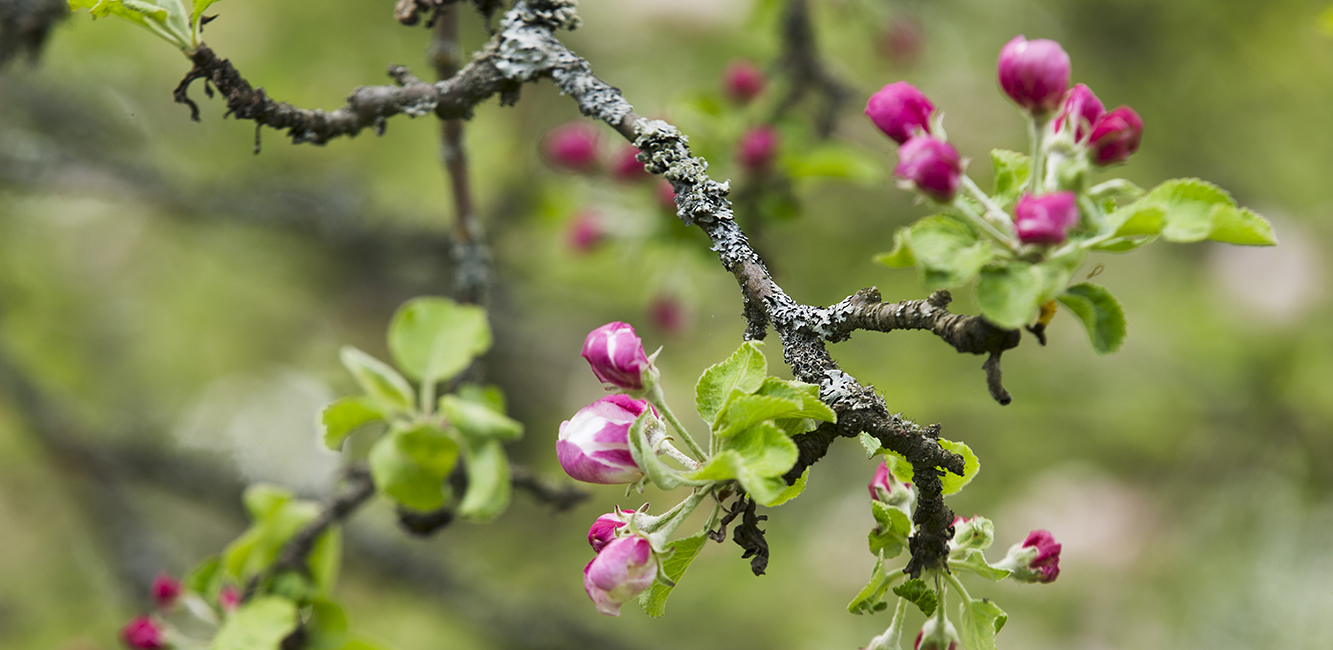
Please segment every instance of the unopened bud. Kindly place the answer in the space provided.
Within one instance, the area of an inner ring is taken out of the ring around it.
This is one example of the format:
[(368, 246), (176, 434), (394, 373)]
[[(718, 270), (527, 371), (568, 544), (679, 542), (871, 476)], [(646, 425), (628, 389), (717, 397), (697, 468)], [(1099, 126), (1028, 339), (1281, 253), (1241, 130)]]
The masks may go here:
[(570, 250), (577, 254), (584, 254), (589, 253), (605, 240), (606, 233), (596, 212), (589, 210), (585, 210), (578, 213), (566, 230), (566, 242)]
[(898, 149), (899, 162), (894, 171), (895, 175), (906, 181), (916, 190), (942, 203), (950, 203), (954, 197), (961, 182), (962, 172), (961, 160), (958, 152), (950, 145), (929, 135), (921, 135), (910, 139)]
[(1012, 571), (1009, 577), (1019, 582), (1028, 583), (1049, 583), (1056, 580), (1060, 572), (1059, 561), (1062, 546), (1054, 538), (1048, 530), (1033, 530), (1024, 541), (1010, 548), (1005, 558), (994, 566)]
[(1015, 226), (1019, 239), (1025, 243), (1048, 244), (1057, 244), (1065, 241), (1069, 229), (1078, 223), (1080, 215), (1075, 194), (1068, 191), (1058, 191), (1035, 197), (1029, 194), (1024, 194), (1015, 205)]
[(746, 104), (762, 93), (766, 85), (764, 72), (748, 60), (735, 60), (728, 65), (723, 78), (724, 91), (728, 97), (740, 104)]
[(869, 98), (865, 110), (865, 115), (886, 135), (901, 145), (916, 135), (929, 132), (931, 116), (935, 109), (933, 103), (917, 88), (906, 82), (900, 81), (885, 86)]
[(1057, 131), (1069, 130), (1073, 133), (1075, 141), (1082, 141), (1090, 132), (1093, 126), (1105, 113), (1105, 107), (1089, 87), (1083, 84), (1077, 84), (1066, 94), (1062, 104), (1061, 111), (1056, 120), (1055, 127)]
[(598, 133), (591, 125), (581, 122), (573, 122), (554, 129), (547, 134), (543, 142), (543, 151), (547, 159), (554, 165), (560, 168), (581, 173), (589, 173), (597, 169), (598, 157)]
[(170, 608), (177, 602), (182, 590), (181, 583), (173, 577), (165, 573), (160, 573), (154, 578), (151, 588), (152, 599), (159, 610), (166, 610)]
[(651, 175), (646, 171), (644, 164), (638, 160), (639, 149), (631, 145), (623, 148), (617, 153), (613, 163), (612, 174), (615, 179), (624, 182), (632, 182), (647, 178)]
[(574, 479), (590, 483), (605, 484), (627, 484), (639, 480), (644, 474), (635, 461), (629, 447), (628, 434), (633, 422), (650, 407), (646, 401), (638, 400), (623, 394), (614, 394), (599, 399), (580, 410), (570, 419), (560, 425), (557, 444), (557, 458), (563, 469)]
[(914, 650), (953, 650), (957, 650), (960, 643), (960, 637), (951, 622), (945, 620), (943, 626), (939, 625), (939, 621), (935, 616), (927, 619), (917, 636), (914, 643)]
[(165, 637), (165, 629), (162, 623), (149, 616), (139, 616), (134, 618), (121, 628), (120, 636), (125, 646), (133, 650), (160, 650), (168, 647)]
[(770, 125), (762, 125), (753, 128), (746, 132), (739, 141), (738, 154), (738, 160), (743, 167), (751, 172), (763, 172), (770, 168), (776, 157), (779, 144), (779, 135)]
[(616, 539), (608, 543), (585, 568), (585, 590), (594, 603), (598, 611), (609, 616), (619, 616), (621, 604), (636, 598), (654, 584), (658, 569), (658, 562), (650, 542), (642, 536), (633, 535)]
[(590, 528), (588, 534), (588, 540), (595, 553), (599, 553), (612, 541), (617, 538), (616, 530), (628, 524), (629, 516), (635, 512), (633, 509), (618, 510), (604, 514), (598, 517)]
[(628, 390), (637, 390), (643, 387), (643, 373), (651, 367), (651, 363), (647, 357), (640, 339), (631, 325), (621, 322), (612, 322), (591, 331), (586, 338), (581, 354), (589, 363), (594, 374), (600, 381)]
[(1007, 43), (1001, 50), (998, 65), (998, 78), (1003, 91), (1022, 108), (1034, 114), (1046, 114), (1059, 108), (1060, 101), (1069, 86), (1071, 74), (1071, 64), (1069, 56), (1057, 42), (1043, 39), (1029, 41), (1020, 34)]
[(1121, 106), (1101, 117), (1093, 126), (1088, 139), (1088, 144), (1093, 162), (1100, 166), (1104, 166), (1123, 162), (1139, 149), (1143, 128), (1142, 119), (1134, 110), (1126, 106)]

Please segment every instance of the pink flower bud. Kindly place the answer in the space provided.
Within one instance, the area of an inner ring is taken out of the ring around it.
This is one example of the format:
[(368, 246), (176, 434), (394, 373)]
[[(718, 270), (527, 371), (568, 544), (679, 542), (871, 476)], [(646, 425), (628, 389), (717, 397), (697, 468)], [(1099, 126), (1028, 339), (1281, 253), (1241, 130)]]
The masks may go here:
[(657, 575), (658, 563), (650, 542), (644, 537), (634, 535), (613, 540), (607, 544), (585, 568), (585, 589), (599, 612), (611, 616), (619, 616), (621, 604), (632, 600), (651, 587)]
[(218, 604), (225, 612), (232, 612), (239, 608), (241, 595), (237, 587), (230, 585), (226, 585), (219, 590), (218, 597)]
[(594, 127), (584, 122), (572, 122), (556, 128), (548, 133), (543, 142), (543, 150), (546, 157), (556, 167), (576, 172), (589, 173), (596, 169), (598, 161), (598, 134)]
[(901, 145), (916, 135), (922, 133), (929, 133), (931, 116), (935, 109), (934, 105), (920, 90), (904, 81), (899, 81), (885, 86), (869, 98), (864, 113), (883, 133)]
[(600, 553), (609, 543), (616, 538), (616, 530), (628, 524), (629, 516), (635, 512), (632, 508), (604, 514), (598, 517), (590, 528), (588, 534), (588, 540), (595, 553)]
[(966, 554), (972, 551), (983, 551), (992, 544), (994, 537), (994, 527), (991, 521), (983, 517), (975, 516), (969, 518), (955, 517), (952, 524), (955, 530), (954, 535), (949, 543), (950, 553), (961, 552)]
[(590, 252), (605, 240), (606, 234), (595, 211), (585, 210), (578, 213), (566, 230), (566, 241), (569, 248), (576, 254), (585, 254)]
[(575, 480), (600, 484), (624, 484), (636, 482), (644, 474), (635, 462), (629, 448), (628, 435), (632, 423), (649, 407), (646, 401), (635, 399), (623, 394), (614, 394), (599, 399), (576, 413), (573, 417), (560, 425), (557, 444), (557, 457), (563, 469)]
[(1058, 191), (1035, 197), (1025, 192), (1015, 206), (1015, 227), (1020, 240), (1024, 243), (1055, 244), (1063, 242), (1066, 238), (1068, 230), (1078, 223), (1080, 214), (1076, 202), (1075, 193), (1067, 191)]
[(671, 182), (663, 178), (656, 186), (655, 191), (656, 199), (663, 209), (673, 213), (677, 212), (678, 207), (675, 201), (675, 192)]
[(638, 148), (631, 145), (623, 148), (616, 155), (612, 169), (612, 175), (617, 180), (625, 182), (631, 182), (640, 180), (651, 176), (646, 170), (643, 163), (636, 158), (640, 152)]
[(687, 310), (677, 298), (667, 295), (659, 295), (649, 304), (648, 315), (652, 322), (657, 328), (670, 335), (679, 334), (686, 326), (689, 319)]
[(920, 21), (910, 17), (906, 18), (896, 17), (889, 22), (881, 36), (879, 43), (879, 49), (882, 55), (888, 58), (891, 62), (900, 67), (910, 67), (918, 60), (925, 45), (925, 33)]
[(926, 621), (914, 642), (914, 650), (958, 650), (960, 638), (953, 624), (946, 620), (941, 628), (937, 618), (933, 616)]
[(1102, 166), (1123, 162), (1139, 149), (1143, 127), (1142, 119), (1134, 110), (1126, 106), (1121, 106), (1101, 117), (1093, 126), (1088, 139), (1088, 144), (1095, 164)]
[(872, 499), (903, 509), (910, 514), (911, 507), (915, 500), (915, 496), (910, 483), (899, 482), (889, 469), (886, 461), (882, 461), (868, 486)]
[(921, 135), (910, 139), (899, 148), (899, 162), (894, 171), (895, 175), (911, 183), (916, 190), (942, 203), (948, 203), (952, 201), (961, 182), (962, 170), (961, 162), (958, 152), (950, 145), (929, 135)]
[(1062, 546), (1058, 544), (1048, 530), (1035, 530), (1030, 532), (1025, 541), (1010, 548), (1005, 558), (994, 566), (1012, 571), (1009, 577), (1019, 582), (1028, 583), (1049, 583), (1055, 581), (1059, 574), (1059, 558)]
[(168, 647), (165, 638), (165, 630), (162, 624), (149, 616), (138, 616), (129, 621), (121, 630), (121, 638), (125, 646), (134, 650), (158, 650)]
[(151, 588), (151, 597), (159, 610), (167, 610), (175, 604), (181, 593), (181, 583), (171, 576), (165, 573), (160, 573), (154, 578)]
[(1082, 141), (1089, 133), (1092, 127), (1105, 113), (1105, 107), (1089, 87), (1083, 84), (1077, 84), (1065, 95), (1060, 112), (1054, 125), (1057, 131), (1072, 129), (1076, 141)]
[(762, 93), (766, 85), (764, 72), (748, 60), (735, 60), (730, 63), (724, 73), (723, 82), (725, 94), (734, 101), (741, 104), (746, 104)]
[(1004, 92), (1014, 101), (1026, 110), (1035, 114), (1044, 114), (1058, 109), (1062, 97), (1069, 86), (1071, 71), (1070, 57), (1057, 42), (1044, 39), (1029, 41), (1019, 34), (1002, 48), (999, 58), (998, 71), (999, 82)]
[(642, 373), (651, 367), (641, 341), (631, 325), (621, 322), (612, 322), (591, 331), (586, 338), (581, 355), (588, 361), (595, 376), (601, 381), (626, 390), (637, 390), (643, 387)]
[(767, 170), (772, 164), (776, 156), (779, 143), (779, 135), (770, 125), (761, 125), (748, 130), (739, 141), (738, 154), (738, 160), (743, 167), (751, 172), (762, 172)]

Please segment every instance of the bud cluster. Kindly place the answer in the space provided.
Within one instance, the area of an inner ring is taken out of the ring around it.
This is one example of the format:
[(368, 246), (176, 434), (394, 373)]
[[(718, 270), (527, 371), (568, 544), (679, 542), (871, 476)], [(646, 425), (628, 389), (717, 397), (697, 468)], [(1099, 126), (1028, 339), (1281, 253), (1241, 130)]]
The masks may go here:
[(123, 645), (131, 650), (166, 650), (174, 648), (195, 647), (196, 642), (181, 634), (171, 621), (181, 616), (192, 618), (208, 625), (215, 626), (219, 623), (219, 617), (224, 617), (235, 611), (240, 605), (240, 593), (236, 586), (228, 584), (220, 586), (213, 601), (206, 600), (203, 594), (189, 590), (177, 578), (165, 573), (159, 573), (152, 581), (149, 592), (157, 612), (136, 616), (121, 627), (119, 636)]

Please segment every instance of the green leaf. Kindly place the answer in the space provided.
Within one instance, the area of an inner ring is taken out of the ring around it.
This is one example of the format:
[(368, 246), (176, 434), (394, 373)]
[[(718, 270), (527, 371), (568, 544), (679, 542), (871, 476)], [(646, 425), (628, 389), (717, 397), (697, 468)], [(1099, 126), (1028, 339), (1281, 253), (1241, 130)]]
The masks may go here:
[(320, 597), (312, 603), (310, 617), (304, 626), (307, 633), (305, 650), (343, 650), (347, 644), (349, 624), (347, 615), (336, 602)]
[(811, 419), (828, 422), (836, 422), (836, 413), (819, 399), (819, 387), (813, 384), (792, 380), (784, 380), (774, 377), (767, 377), (757, 392), (758, 395), (767, 395), (779, 397), (795, 401), (800, 403), (800, 410), (791, 417)]
[(371, 422), (384, 420), (386, 414), (380, 409), (375, 401), (365, 396), (348, 396), (340, 399), (326, 407), (322, 413), (320, 423), (323, 430), (323, 442), (330, 450), (341, 451), (345, 440), (356, 429)]
[(513, 441), (521, 438), (524, 429), (522, 424), (495, 410), (489, 405), (465, 400), (455, 395), (444, 395), (439, 402), (440, 412), (468, 438), (480, 440), (491, 439), (506, 441)]
[(963, 570), (970, 571), (987, 579), (998, 582), (1009, 576), (1011, 571), (995, 567), (988, 563), (981, 552), (971, 552), (963, 559), (957, 560), (949, 559), (949, 568), (953, 570)]
[(995, 637), (1007, 621), (1007, 614), (987, 599), (969, 601), (965, 599), (959, 603), (960, 622), (959, 629), (963, 645), (968, 650), (996, 650)]
[(686, 475), (685, 479), (697, 481), (717, 481), (737, 479), (751, 496), (762, 505), (771, 506), (790, 497), (790, 487), (781, 478), (795, 463), (799, 453), (796, 446), (781, 428), (769, 422), (763, 422), (722, 441), (719, 452), (700, 468)]
[(951, 441), (941, 438), (938, 442), (942, 448), (962, 456), (964, 460), (964, 473), (961, 477), (947, 470), (941, 478), (943, 489), (941, 493), (945, 496), (956, 494), (972, 481), (979, 471), (979, 461), (975, 455), (965, 443)]
[(891, 251), (877, 255), (873, 261), (892, 268), (909, 268), (916, 265), (916, 261), (913, 255), (909, 241), (910, 235), (910, 226), (897, 229), (894, 236), (894, 245)]
[(788, 174), (793, 178), (817, 177), (843, 179), (860, 183), (873, 183), (883, 180), (883, 165), (879, 160), (860, 148), (837, 142), (829, 142), (786, 160)]
[(294, 499), (290, 491), (271, 485), (257, 484), (249, 487), (243, 495), (243, 501), (253, 521), (249, 529), (226, 547), (221, 556), (220, 567), (225, 574), (239, 582), (244, 582), (252, 576), (259, 575), (267, 570), (288, 540), (317, 516), (320, 508), (316, 502)]
[(696, 384), (696, 404), (699, 414), (712, 426), (725, 401), (731, 397), (732, 392), (738, 390), (743, 394), (751, 394), (759, 389), (768, 373), (766, 359), (759, 348), (762, 343), (758, 341), (746, 341), (727, 359), (706, 369)]
[(908, 515), (901, 510), (878, 501), (872, 501), (872, 510), (878, 526), (869, 533), (868, 541), (870, 552), (885, 559), (896, 557), (907, 547), (908, 537), (911, 532), (912, 524)]
[(70, 9), (88, 8), (95, 19), (110, 15), (128, 20), (146, 29), (181, 50), (188, 52), (191, 48), (191, 32), (184, 9), (179, 0), (160, 0), (153, 2), (142, 0), (70, 0)]
[(807, 467), (795, 481), (767, 504), (767, 507), (776, 507), (800, 495), (804, 490), (807, 484), (810, 471), (810, 467)]
[[(938, 597), (934, 590), (928, 587), (924, 581), (918, 578), (907, 581), (893, 589), (893, 593), (917, 605), (925, 616), (930, 617), (935, 611), (938, 604)], [(972, 650), (969, 645), (968, 650)]]
[(391, 322), (388, 335), (388, 345), (397, 365), (410, 377), (424, 383), (431, 384), (450, 379), (465, 369), (475, 357), (487, 351), (492, 343), (492, 336), (485, 309), (471, 305), (461, 305), (447, 298), (425, 297), (411, 300), (399, 309)]
[(343, 346), (340, 351), (341, 361), (364, 391), (387, 410), (411, 413), (416, 411), (414, 394), (411, 387), (403, 377), (391, 367), (368, 354), (352, 346)]
[(715, 437), (728, 438), (760, 422), (781, 417), (792, 417), (801, 410), (801, 402), (772, 395), (748, 395), (736, 393), (726, 404), (718, 415), (713, 427)]
[(707, 540), (707, 530), (703, 530), (689, 537), (678, 539), (667, 544), (665, 552), (670, 554), (661, 561), (661, 570), (674, 584), (670, 586), (658, 581), (640, 597), (639, 603), (645, 613), (654, 618), (662, 616), (665, 612), (665, 605), (667, 599)]
[(1166, 181), (1149, 192), (1141, 199), (1112, 213), (1106, 220), (1116, 236), (1147, 235), (1160, 234), (1167, 241), (1184, 243), (1209, 239), (1243, 245), (1272, 245), (1276, 243), (1270, 224), (1257, 214), (1237, 206), (1230, 194), (1215, 185), (1199, 179), (1185, 178)]
[(1067, 288), (1065, 294), (1058, 298), (1082, 323), (1087, 331), (1095, 352), (1100, 355), (1110, 354), (1119, 350), (1126, 336), (1126, 324), (1122, 308), (1112, 294), (1104, 287), (1091, 283), (1085, 282)]
[(411, 426), (397, 427), (390, 436), (395, 442), (399, 450), (425, 469), (443, 479), (455, 466), (459, 451), (457, 442), (444, 431), (433, 425), (424, 423)]
[(476, 404), (484, 405), (497, 413), (503, 414), (507, 413), (507, 403), (503, 393), (499, 387), (492, 385), (482, 386), (468, 381), (459, 386), (455, 394), (462, 400)]
[(1006, 329), (1019, 329), (1030, 321), (1039, 306), (1046, 284), (1046, 278), (1042, 270), (1033, 265), (1021, 262), (1014, 263), (982, 270), (978, 287), (978, 303), (984, 317), (996, 326)]
[(883, 561), (877, 561), (869, 581), (848, 605), (848, 611), (853, 614), (870, 614), (884, 609), (888, 606), (883, 600), (883, 596), (894, 581), (903, 576), (900, 572), (892, 575), (885, 569)]
[(465, 457), (468, 474), (468, 488), (458, 508), (459, 516), (478, 521), (491, 521), (506, 510), (510, 501), (512, 492), (510, 467), (502, 444), (496, 439), (480, 441), (469, 441), (465, 448)]
[(1277, 241), (1270, 223), (1261, 216), (1247, 209), (1230, 206), (1215, 206), (1212, 217), (1213, 229), (1209, 236), (1211, 240), (1239, 245), (1264, 246), (1276, 245)]
[(312, 548), (307, 560), (310, 577), (319, 595), (328, 595), (333, 589), (336, 584), (341, 567), (343, 542), (341, 527), (332, 524), (327, 531), (320, 536)]
[(1002, 208), (1007, 208), (1015, 203), (1030, 181), (1031, 175), (1031, 161), (1029, 156), (1014, 151), (1001, 149), (994, 149), (991, 153), (995, 179), (994, 199)]
[(1091, 246), (1091, 250), (1120, 253), (1135, 250), (1156, 240), (1156, 236), (1150, 236), (1146, 237), (1122, 238), (1112, 239), (1102, 243)]
[(458, 446), (446, 433), (431, 425), (420, 424), (412, 427), (394, 427), (372, 447), (368, 458), (373, 479), (379, 489), (405, 507), (418, 510), (430, 510), (440, 507), (445, 501), (443, 482), (455, 465), (459, 453)]
[(196, 36), (202, 14), (207, 8), (220, 0), (194, 0), (193, 4), (193, 8), (191, 16), (191, 25), (195, 30)]
[(219, 555), (213, 555), (206, 558), (188, 572), (182, 580), (182, 586), (188, 590), (207, 597), (215, 592), (219, 588), (221, 580), (221, 563)]
[(290, 600), (274, 596), (259, 596), (246, 603), (225, 619), (209, 647), (213, 650), (278, 650), (283, 639), (295, 629), (298, 623), (297, 606)]
[(928, 289), (953, 288), (970, 282), (994, 256), (994, 248), (987, 243), (980, 241), (969, 226), (948, 216), (938, 215), (922, 219), (911, 226), (907, 240), (921, 275), (921, 280)]

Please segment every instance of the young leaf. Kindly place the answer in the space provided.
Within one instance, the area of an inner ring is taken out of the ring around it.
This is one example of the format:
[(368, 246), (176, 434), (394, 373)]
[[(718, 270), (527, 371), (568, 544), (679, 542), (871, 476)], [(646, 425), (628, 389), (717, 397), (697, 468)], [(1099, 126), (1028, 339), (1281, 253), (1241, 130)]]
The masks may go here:
[(765, 503), (766, 507), (776, 507), (800, 495), (804, 490), (808, 481), (810, 470), (808, 466), (797, 479), (792, 484), (781, 491), (777, 496), (771, 497), (769, 501)]
[(853, 614), (870, 614), (884, 609), (888, 606), (882, 599), (892, 582), (901, 577), (901, 573), (892, 576), (885, 568), (883, 561), (877, 561), (870, 580), (848, 605), (848, 611)]
[(731, 395), (734, 390), (738, 390), (743, 394), (750, 394), (759, 389), (768, 373), (766, 359), (758, 347), (762, 344), (757, 341), (746, 341), (727, 359), (706, 369), (696, 384), (696, 405), (699, 413), (711, 426), (724, 403)]
[(247, 489), (242, 498), (253, 521), (248, 530), (226, 547), (221, 555), (220, 566), (225, 575), (242, 583), (254, 576), (262, 574), (275, 560), (279, 552), (289, 539), (318, 515), (319, 505), (314, 502), (294, 499), (288, 490), (258, 483)]
[(325, 408), (321, 415), (320, 423), (323, 430), (323, 442), (330, 450), (341, 451), (345, 439), (356, 429), (367, 423), (383, 420), (385, 415), (378, 407), (375, 401), (364, 396), (350, 396), (339, 399)]
[(496, 386), (492, 385), (482, 386), (468, 381), (459, 386), (455, 394), (461, 399), (465, 401), (486, 406), (497, 413), (507, 414), (507, 404), (503, 392)]
[(210, 646), (210, 650), (277, 650), (285, 637), (294, 630), (299, 622), (296, 604), (284, 598), (274, 596), (260, 595), (243, 604), (224, 620)]
[[(703, 530), (691, 536), (672, 541), (666, 547), (666, 552), (670, 554), (662, 561), (661, 569), (668, 579), (677, 585), (687, 569), (705, 544), (707, 531)], [(644, 612), (651, 617), (659, 617), (664, 614), (666, 601), (674, 587), (658, 581), (640, 597), (639, 603)]]
[(872, 510), (878, 526), (870, 532), (868, 539), (870, 552), (885, 559), (896, 557), (906, 548), (912, 525), (909, 516), (901, 510), (878, 501), (872, 501)]
[(1268, 222), (1255, 213), (1237, 206), (1230, 194), (1215, 185), (1198, 179), (1187, 178), (1168, 180), (1147, 193), (1143, 198), (1112, 213), (1106, 220), (1117, 236), (1161, 234), (1165, 240), (1175, 242), (1191, 242), (1209, 239), (1243, 245), (1274, 245), (1276, 241)]
[[(933, 615), (938, 604), (938, 597), (934, 590), (928, 587), (924, 581), (918, 578), (907, 581), (893, 589), (893, 593), (917, 605), (924, 615), (928, 617)], [(971, 650), (971, 646), (967, 648)]]
[(468, 476), (468, 488), (458, 508), (459, 515), (477, 521), (491, 521), (508, 507), (512, 492), (510, 467), (502, 445), (497, 439), (481, 440), (470, 439), (465, 446), (465, 457)]
[(494, 410), (488, 405), (467, 401), (455, 395), (445, 395), (439, 401), (440, 412), (467, 437), (475, 439), (496, 439), (504, 441), (513, 441), (522, 437), (524, 425)]
[(388, 339), (389, 348), (398, 366), (410, 377), (424, 383), (432, 384), (450, 379), (466, 368), (474, 358), (488, 350), (493, 340), (485, 309), (471, 305), (461, 305), (447, 298), (425, 297), (411, 300), (402, 306), (395, 314), (389, 328)]
[(628, 438), (631, 454), (637, 464), (651, 481), (661, 489), (670, 490), (684, 484), (695, 485), (705, 485), (707, 480), (689, 480), (683, 477), (680, 472), (667, 465), (657, 454), (650, 444), (647, 435), (650, 426), (660, 426), (650, 411), (645, 411), (632, 424), (628, 433)]
[(343, 364), (366, 393), (387, 410), (411, 413), (415, 411), (415, 397), (411, 387), (403, 377), (391, 367), (368, 354), (352, 346), (343, 346), (340, 351), (340, 358)]
[(220, 556), (213, 555), (206, 558), (188, 572), (182, 580), (182, 586), (186, 589), (207, 597), (213, 594), (219, 588), (221, 579), (221, 567)]
[(1067, 288), (1065, 293), (1058, 298), (1082, 323), (1087, 331), (1095, 352), (1100, 355), (1110, 354), (1119, 350), (1126, 336), (1126, 323), (1122, 309), (1118, 302), (1107, 289), (1096, 284), (1084, 282)]
[(307, 634), (305, 646), (306, 650), (345, 650), (348, 644), (348, 634), (349, 624), (347, 615), (336, 602), (323, 598), (317, 598), (311, 605), (311, 614), (304, 627)]
[(1007, 208), (1015, 203), (1030, 180), (1031, 174), (1031, 160), (1029, 156), (1013, 151), (1001, 149), (994, 149), (991, 153), (992, 162), (994, 170), (995, 182), (994, 200), (1003, 208)]
[(948, 563), (951, 570), (958, 569), (970, 571), (987, 579), (998, 582), (1009, 576), (1011, 571), (992, 566), (985, 559), (983, 553), (975, 551), (970, 553), (963, 559), (955, 560), (951, 558)]
[(921, 274), (922, 282), (928, 289), (953, 288), (970, 282), (993, 257), (994, 251), (990, 245), (980, 241), (970, 227), (955, 219), (945, 216), (937, 215), (924, 218), (911, 226), (908, 242)]
[(897, 230), (894, 236), (894, 245), (890, 252), (878, 254), (873, 260), (891, 268), (909, 268), (916, 265), (916, 260), (913, 255), (909, 242), (910, 228), (904, 227)]
[(987, 599), (973, 600), (964, 599), (959, 603), (960, 622), (959, 629), (963, 645), (969, 650), (996, 650), (995, 637), (1007, 621), (1007, 614)]
[(326, 595), (331, 592), (336, 583), (341, 568), (343, 542), (341, 528), (334, 524), (324, 533), (320, 536), (312, 548), (307, 560), (307, 567), (317, 592), (322, 595)]
[(799, 402), (801, 410), (790, 417), (811, 419), (829, 422), (836, 422), (836, 413), (819, 399), (819, 387), (813, 384), (792, 380), (784, 380), (774, 377), (767, 377), (756, 394), (776, 396)]
[(771, 395), (758, 395), (734, 394), (719, 413), (713, 426), (714, 435), (720, 438), (730, 437), (762, 421), (785, 417), (794, 417), (801, 411), (802, 405), (799, 401)]
[(1261, 216), (1247, 209), (1230, 206), (1215, 206), (1212, 217), (1213, 229), (1209, 236), (1211, 240), (1239, 245), (1268, 246), (1276, 245), (1277, 241), (1270, 223)]
[(947, 470), (941, 478), (943, 488), (942, 493), (945, 497), (957, 493), (973, 480), (979, 471), (979, 461), (975, 455), (965, 443), (946, 440), (941, 438), (938, 442), (944, 449), (962, 456), (964, 460), (964, 473), (961, 477)]
[(982, 270), (978, 287), (978, 303), (984, 317), (996, 326), (1007, 329), (1018, 329), (1027, 324), (1039, 306), (1046, 282), (1042, 270), (1033, 265), (1021, 262), (1015, 262), (1006, 265)]
[(191, 48), (191, 37), (184, 10), (179, 0), (160, 0), (153, 2), (142, 0), (70, 0), (70, 9), (88, 8), (94, 19), (110, 15), (122, 18), (139, 25), (181, 50), (188, 52)]
[(375, 443), (368, 458), (373, 479), (379, 489), (407, 508), (425, 511), (440, 507), (445, 501), (443, 482), (456, 461), (458, 453), (457, 445), (443, 432), (427, 424), (410, 429), (395, 428)]

